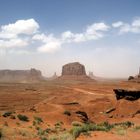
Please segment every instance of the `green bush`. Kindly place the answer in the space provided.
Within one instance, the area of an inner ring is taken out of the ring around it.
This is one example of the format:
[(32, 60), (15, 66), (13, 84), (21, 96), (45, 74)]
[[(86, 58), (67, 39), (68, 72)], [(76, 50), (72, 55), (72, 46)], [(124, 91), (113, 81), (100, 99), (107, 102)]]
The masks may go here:
[(29, 118), (28, 117), (24, 115), (18, 114), (17, 116), (19, 120), (28, 122), (29, 120)]

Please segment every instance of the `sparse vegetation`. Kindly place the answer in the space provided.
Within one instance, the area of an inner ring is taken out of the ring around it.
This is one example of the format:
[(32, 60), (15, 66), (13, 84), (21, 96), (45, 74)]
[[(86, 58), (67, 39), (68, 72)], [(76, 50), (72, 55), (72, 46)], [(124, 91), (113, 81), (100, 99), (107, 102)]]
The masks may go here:
[(28, 117), (24, 115), (18, 114), (17, 116), (19, 120), (27, 122), (29, 121), (29, 118)]
[(71, 112), (67, 110), (65, 110), (64, 113), (65, 115), (70, 116), (71, 116)]
[(13, 112), (8, 111), (10, 112), (6, 112), (1, 116), (5, 117), (9, 117)]
[(140, 130), (140, 126), (135, 126), (133, 129), (133, 131), (139, 131)]
[(81, 126), (82, 124), (82, 123), (77, 121), (73, 121), (72, 124), (72, 126)]
[(35, 116), (34, 119), (36, 121), (32, 122), (35, 124), (33, 125), (37, 124), (40, 125), (38, 124), (43, 123), (43, 121), (41, 117), (39, 117)]

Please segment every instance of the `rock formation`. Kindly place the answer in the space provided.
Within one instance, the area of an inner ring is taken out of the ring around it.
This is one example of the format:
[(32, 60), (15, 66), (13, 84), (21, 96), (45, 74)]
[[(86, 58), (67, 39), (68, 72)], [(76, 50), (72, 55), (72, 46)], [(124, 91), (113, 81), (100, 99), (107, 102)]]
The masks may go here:
[(63, 66), (62, 71), (62, 76), (74, 75), (77, 76), (86, 75), (85, 69), (84, 65), (83, 65), (78, 62), (73, 62), (75, 63), (70, 63)]
[(114, 89), (114, 91), (116, 95), (116, 99), (118, 100), (123, 99), (130, 100), (131, 101), (136, 100), (140, 98), (140, 91), (138, 90), (135, 91), (131, 90), (118, 89)]
[(91, 80), (91, 78), (86, 75), (86, 73), (85, 66), (83, 65), (78, 62), (72, 62), (74, 63), (69, 63), (64, 65), (62, 68), (62, 74), (59, 78), (59, 79), (72, 80)]
[(22, 83), (27, 82), (36, 82), (42, 80), (43, 80), (43, 78), (41, 73), (42, 72), (38, 70), (31, 68), (33, 69), (27, 70), (0, 70), (0, 82), (18, 82)]
[(140, 67), (139, 69), (139, 73), (135, 76), (129, 76), (128, 81), (130, 81), (140, 83)]

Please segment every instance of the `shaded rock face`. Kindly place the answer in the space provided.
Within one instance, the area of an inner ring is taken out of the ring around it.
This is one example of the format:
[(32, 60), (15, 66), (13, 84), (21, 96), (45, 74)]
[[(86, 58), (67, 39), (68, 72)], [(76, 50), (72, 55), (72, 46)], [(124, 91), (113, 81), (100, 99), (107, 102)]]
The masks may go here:
[(41, 72), (41, 71), (35, 69), (32, 69), (28, 70), (0, 70), (0, 82), (22, 82), (20, 83), (29, 82), (34, 82), (39, 81), (43, 79)]
[(123, 99), (130, 100), (131, 101), (136, 100), (140, 98), (140, 91), (134, 91), (128, 90), (118, 89), (114, 89), (114, 91), (116, 95), (116, 99), (118, 100)]
[(84, 65), (83, 65), (78, 62), (73, 62), (75, 63), (69, 63), (63, 66), (62, 69), (62, 76), (71, 76), (69, 75), (74, 76), (82, 76), (86, 75), (86, 73)]

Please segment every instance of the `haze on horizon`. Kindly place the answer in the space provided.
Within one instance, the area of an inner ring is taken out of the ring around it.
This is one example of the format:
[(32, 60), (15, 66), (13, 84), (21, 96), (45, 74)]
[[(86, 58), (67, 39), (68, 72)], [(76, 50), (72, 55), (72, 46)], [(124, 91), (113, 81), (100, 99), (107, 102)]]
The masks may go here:
[(52, 76), (56, 71), (59, 76), (61, 72), (62, 65), (71, 62), (79, 62), (85, 65), (87, 73), (91, 70), (96, 76), (105, 77), (122, 77), (126, 77), (137, 74), (140, 64), (140, 7), (139, 9), (140, 1), (136, 0), (110, 0), (106, 1), (102, 0), (60, 0), (62, 1), (54, 0), (29, 0), (31, 1), (25, 0), (1, 0), (0, 11), (0, 69), (26, 69), (35, 68), (41, 70), (44, 76)]

